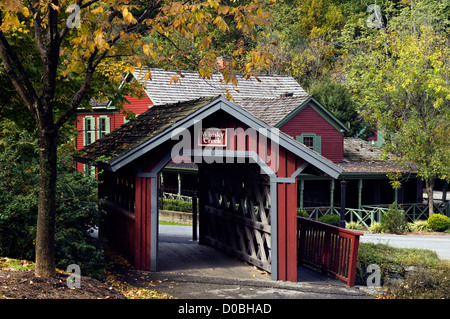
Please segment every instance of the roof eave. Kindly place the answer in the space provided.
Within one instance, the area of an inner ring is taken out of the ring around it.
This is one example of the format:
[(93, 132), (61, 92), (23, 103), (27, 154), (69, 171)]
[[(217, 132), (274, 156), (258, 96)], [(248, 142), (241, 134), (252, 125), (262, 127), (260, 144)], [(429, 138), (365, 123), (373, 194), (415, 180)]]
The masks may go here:
[(323, 114), (325, 119), (326, 120), (341, 133), (350, 131), (348, 127), (341, 122), (321, 103), (313, 96), (311, 96), (304, 101), (296, 108), (292, 111), (285, 117), (274, 126), (279, 128), (285, 124), (308, 105), (308, 103), (313, 102)]

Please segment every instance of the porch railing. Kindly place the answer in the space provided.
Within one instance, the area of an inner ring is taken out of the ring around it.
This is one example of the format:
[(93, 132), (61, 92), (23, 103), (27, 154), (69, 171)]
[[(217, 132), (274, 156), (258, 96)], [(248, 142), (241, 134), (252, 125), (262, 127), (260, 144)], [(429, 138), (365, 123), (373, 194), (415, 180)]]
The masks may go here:
[(306, 264), (325, 272), (345, 281), (349, 287), (354, 286), (356, 271), (356, 267), (359, 244), (359, 237), (364, 234), (348, 230), (312, 220), (307, 218), (297, 217), (298, 263), (302, 264)]
[[(372, 223), (381, 221), (381, 217), (387, 210), (389, 205), (365, 205), (360, 208), (345, 208), (345, 217), (347, 221), (358, 222), (365, 227), (369, 227)], [(406, 217), (409, 222), (413, 222), (420, 219), (427, 219), (429, 215), (428, 210), (428, 204), (414, 203), (407, 203), (405, 204), (399, 204), (399, 208), (403, 210)], [(334, 207), (308, 207), (303, 209), (307, 212), (309, 217), (316, 220), (325, 215), (332, 214), (340, 215), (340, 208)], [(434, 212), (443, 214), (450, 217), (450, 202), (446, 202), (442, 203), (434, 203)]]

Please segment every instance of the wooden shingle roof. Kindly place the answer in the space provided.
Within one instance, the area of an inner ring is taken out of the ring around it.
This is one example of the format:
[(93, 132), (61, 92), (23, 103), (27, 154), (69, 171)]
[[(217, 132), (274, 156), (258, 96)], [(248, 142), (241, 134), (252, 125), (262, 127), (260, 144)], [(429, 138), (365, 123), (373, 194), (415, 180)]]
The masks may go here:
[(348, 131), (348, 128), (337, 119), (328, 109), (312, 96), (304, 95), (305, 96), (300, 96), (268, 98), (243, 98), (238, 104), (253, 115), (270, 125), (279, 128), (308, 105), (311, 107), (340, 132)]
[(384, 174), (388, 172), (394, 172), (410, 173), (414, 172), (414, 168), (405, 168), (396, 162), (395, 155), (390, 154), (388, 159), (383, 158), (382, 150), (379, 147), (359, 138), (346, 137), (344, 140), (344, 158), (342, 163), (335, 163), (344, 170), (345, 174)]
[[(221, 73), (214, 73), (210, 79), (200, 77), (198, 72), (192, 71), (182, 71), (147, 68), (140, 69), (136, 68), (133, 75), (137, 80), (144, 84), (145, 91), (155, 105), (159, 105), (181, 101), (185, 101), (195, 99), (201, 97), (216, 96), (220, 95), (225, 96), (228, 90), (234, 101), (238, 104), (245, 98), (258, 98), (267, 97), (274, 98), (279, 97), (287, 92), (292, 93), (293, 97), (308, 95), (303, 89), (291, 76), (277, 75), (257, 75), (259, 81), (253, 77), (249, 79), (240, 78), (238, 74), (238, 82), (237, 86), (230, 84), (225, 84)], [(151, 73), (151, 79), (145, 80), (146, 73)], [(171, 81), (172, 76), (178, 77), (179, 81)]]
[(238, 104), (251, 114), (268, 124), (272, 126), (275, 126), (286, 117), (299, 106), (303, 104), (311, 96), (305, 95), (304, 96), (294, 97), (265, 98), (245, 98), (241, 100)]

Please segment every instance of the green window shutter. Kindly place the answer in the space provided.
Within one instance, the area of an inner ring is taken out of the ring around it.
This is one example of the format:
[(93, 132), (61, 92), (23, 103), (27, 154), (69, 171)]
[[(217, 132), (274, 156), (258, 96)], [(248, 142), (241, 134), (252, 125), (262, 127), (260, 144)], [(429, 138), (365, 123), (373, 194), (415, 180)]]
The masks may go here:
[(321, 136), (316, 135), (314, 141), (314, 149), (317, 153), (321, 154), (322, 147)]

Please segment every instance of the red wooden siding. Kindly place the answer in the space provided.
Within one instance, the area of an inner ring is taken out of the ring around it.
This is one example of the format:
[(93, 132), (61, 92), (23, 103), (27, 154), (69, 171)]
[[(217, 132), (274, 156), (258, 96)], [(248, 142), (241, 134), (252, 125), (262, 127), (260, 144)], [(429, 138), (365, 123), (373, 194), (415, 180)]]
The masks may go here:
[(308, 104), (306, 107), (294, 116), (280, 128), (281, 131), (293, 137), (294, 138), (304, 133), (314, 133), (317, 135), (321, 136), (322, 145), (321, 149), (322, 151), (321, 155), (334, 162), (342, 162), (343, 158), (343, 145), (344, 139), (343, 134), (334, 127), (324, 118), (310, 106)]
[[(137, 97), (135, 97), (127, 96), (126, 98), (129, 103), (130, 104), (126, 103), (124, 104), (124, 108), (129, 111), (131, 111), (137, 114), (141, 114), (148, 110), (151, 105), (153, 105), (153, 103), (149, 97), (145, 94), (144, 95), (141, 100)], [(123, 120), (123, 116), (122, 114), (122, 118)]]
[(135, 231), (135, 265), (136, 269), (145, 270), (150, 270), (150, 251), (151, 239), (150, 235), (151, 223), (151, 178), (144, 178), (136, 177), (136, 186)]
[[(278, 231), (278, 279), (283, 280), (297, 282), (297, 248), (296, 237), (297, 232), (296, 217), (297, 183), (281, 183), (277, 185)], [(281, 148), (279, 158), (278, 177), (290, 177), (298, 167), (297, 160), (293, 154)]]

